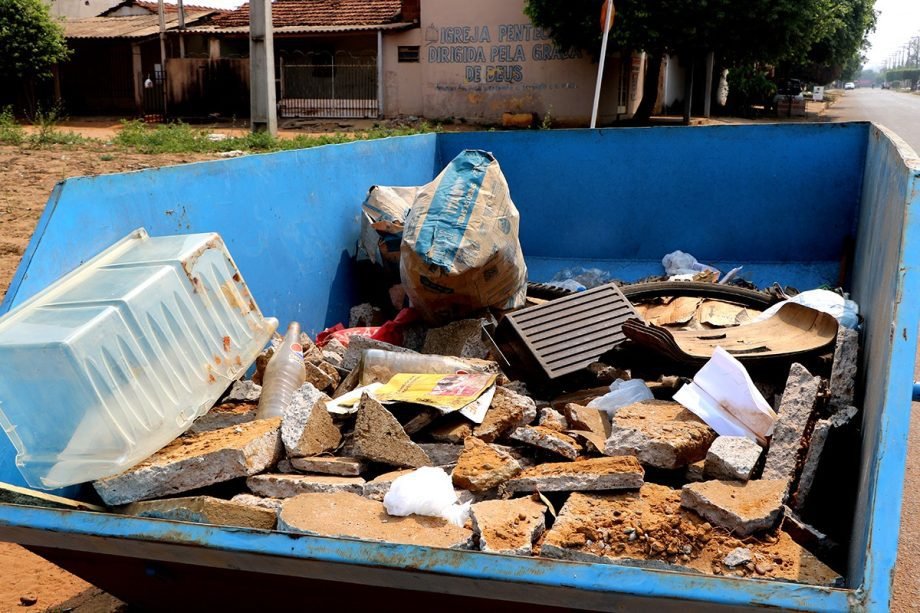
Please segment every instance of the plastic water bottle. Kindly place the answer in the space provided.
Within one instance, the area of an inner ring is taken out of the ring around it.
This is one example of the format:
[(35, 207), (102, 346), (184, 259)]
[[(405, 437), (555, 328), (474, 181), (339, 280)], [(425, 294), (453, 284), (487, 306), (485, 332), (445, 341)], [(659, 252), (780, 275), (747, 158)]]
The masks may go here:
[(299, 322), (291, 322), (281, 344), (275, 351), (267, 365), (263, 377), (263, 385), (256, 418), (261, 419), (281, 416), (291, 401), (295, 391), (305, 384), (306, 374), (303, 359), (303, 348), (300, 342), (301, 328)]

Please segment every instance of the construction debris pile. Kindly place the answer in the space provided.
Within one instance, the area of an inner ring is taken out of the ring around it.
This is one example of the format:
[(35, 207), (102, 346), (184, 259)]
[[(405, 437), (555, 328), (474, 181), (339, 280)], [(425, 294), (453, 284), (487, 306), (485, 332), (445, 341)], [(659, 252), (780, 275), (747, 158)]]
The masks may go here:
[[(667, 277), (630, 285), (608, 282), (604, 275), (569, 275), (552, 285), (520, 284), (526, 278), (517, 238), (517, 213), (509, 199), (477, 211), (505, 233), (490, 252), (503, 254), (490, 275), (484, 253), (468, 254), (451, 279), (445, 257), (452, 248), (423, 224), (445, 214), (441, 177), (425, 188), (372, 188), (372, 232), (361, 237), (374, 268), (392, 279), (383, 302), (352, 307), (350, 321), (312, 338), (303, 332), (294, 339), (278, 336), (256, 361), (253, 376), (234, 382), (216, 405), (177, 440), (129, 470), (93, 483), (101, 502), (112, 511), (143, 517), (556, 559), (615, 563), (834, 586), (842, 583), (849, 488), (855, 488), (853, 441), (858, 441), (859, 410), (855, 407), (859, 332), (839, 323), (853, 314), (853, 305), (831, 291), (820, 295), (832, 308), (782, 292), (715, 283), (723, 275), (693, 259), (666, 257)], [(275, 416), (265, 416), (259, 405), (273, 359), (293, 354), (302, 373)], [(454, 174), (473, 169), (495, 198), (507, 188), (493, 158), (478, 154), (453, 161)], [(441, 278), (425, 277), (429, 256), (441, 262)], [(479, 287), (466, 295), (441, 288)], [(484, 247), (484, 241), (464, 240), (464, 248)], [(16, 491), (17, 500), (30, 500), (28, 491)]]

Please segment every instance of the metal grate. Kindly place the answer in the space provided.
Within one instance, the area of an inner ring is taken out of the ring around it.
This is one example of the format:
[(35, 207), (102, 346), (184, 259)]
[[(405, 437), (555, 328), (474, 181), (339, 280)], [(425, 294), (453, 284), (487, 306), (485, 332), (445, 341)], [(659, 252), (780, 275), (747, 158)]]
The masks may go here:
[(337, 63), (335, 56), (329, 56), (318, 62), (284, 64), (281, 69), (281, 91), (280, 112), (282, 117), (346, 118), (376, 118), (379, 114), (377, 83), (377, 66), (370, 63)]
[(608, 284), (594, 289), (557, 299), (544, 304), (514, 312), (505, 317), (496, 329), (496, 340), (512, 370), (522, 373), (522, 377), (533, 378), (537, 373), (550, 380), (581, 370), (600, 356), (624, 341), (622, 325), (626, 320), (638, 316), (630, 303), (615, 284)]

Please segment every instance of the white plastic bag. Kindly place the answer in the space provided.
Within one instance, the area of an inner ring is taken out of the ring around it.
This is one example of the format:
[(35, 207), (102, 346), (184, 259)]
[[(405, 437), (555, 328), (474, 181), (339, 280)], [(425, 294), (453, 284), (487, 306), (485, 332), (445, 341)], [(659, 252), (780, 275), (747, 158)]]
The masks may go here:
[(612, 418), (619, 408), (638, 402), (654, 399), (654, 395), (642, 379), (635, 379), (627, 381), (622, 379), (617, 379), (610, 386), (610, 392), (590, 402), (587, 407), (606, 411)]
[(842, 326), (852, 329), (857, 329), (859, 322), (859, 308), (857, 303), (829, 290), (815, 289), (802, 292), (788, 300), (777, 303), (753, 319), (750, 323), (764, 320), (774, 315), (787, 302), (794, 302), (826, 313), (834, 317)]
[(662, 262), (666, 274), (670, 280), (681, 280), (670, 278), (681, 275), (691, 275), (691, 277), (701, 272), (714, 271), (718, 277), (721, 273), (716, 268), (699, 262), (693, 255), (678, 250), (667, 254), (663, 257)]
[(389, 490), (385, 496), (383, 502), (388, 514), (392, 516), (407, 516), (413, 514), (443, 518), (458, 526), (463, 526), (469, 517), (470, 503), (458, 504), (458, 499), (450, 477), (442, 468), (422, 467), (393, 481)]

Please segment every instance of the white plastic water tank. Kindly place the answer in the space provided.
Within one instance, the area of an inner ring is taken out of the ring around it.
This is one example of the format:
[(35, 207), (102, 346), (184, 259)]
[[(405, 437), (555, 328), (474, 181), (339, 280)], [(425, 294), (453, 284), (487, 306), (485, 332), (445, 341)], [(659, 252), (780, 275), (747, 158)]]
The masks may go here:
[(277, 321), (261, 314), (220, 236), (214, 233), (152, 238), (141, 228), (0, 318), (0, 423), (17, 449), (17, 466), (31, 487), (51, 489), (114, 475), (144, 460), (186, 430), (194, 419), (208, 410), (228, 386), (251, 364), (277, 326)]

